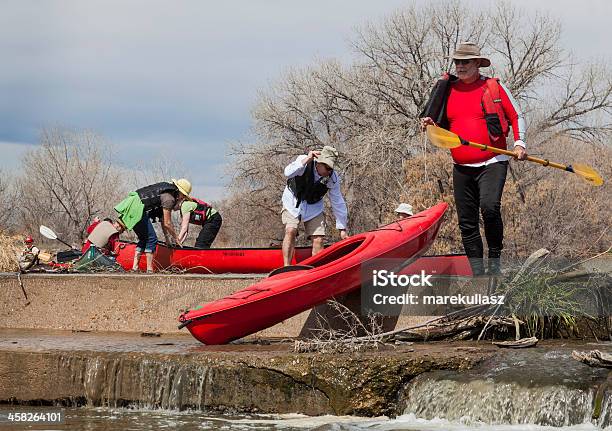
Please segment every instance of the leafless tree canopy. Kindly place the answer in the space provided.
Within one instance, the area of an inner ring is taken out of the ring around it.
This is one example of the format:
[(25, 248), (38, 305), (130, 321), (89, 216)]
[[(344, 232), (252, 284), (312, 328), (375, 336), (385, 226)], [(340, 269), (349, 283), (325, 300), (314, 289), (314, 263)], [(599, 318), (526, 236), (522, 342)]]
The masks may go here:
[(104, 217), (113, 215), (113, 206), (127, 193), (122, 176), (113, 166), (110, 156), (112, 152), (106, 142), (98, 135), (85, 131), (79, 132), (56, 128), (42, 130), (40, 146), (28, 152), (24, 157), (22, 164), (24, 174), (20, 181), (20, 196), (18, 208), (21, 212), (24, 227), (31, 232), (37, 232), (40, 224), (48, 225), (66, 240), (78, 244), (85, 237), (85, 229), (95, 216)]
[[(280, 199), (285, 182), (282, 168), (297, 156), (329, 144), (339, 149), (341, 156), (338, 169), (349, 208), (349, 229), (352, 233), (367, 230), (392, 219), (394, 206), (402, 200), (421, 210), (441, 200), (451, 203), (450, 220), (440, 232), (435, 251), (460, 251), (459, 235), (454, 220), (450, 156), (432, 148), (419, 128), (418, 117), (437, 78), (451, 66), (450, 57), (456, 45), (465, 39), (477, 42), (494, 65), (483, 73), (501, 78), (527, 114), (529, 153), (557, 161), (589, 163), (610, 179), (612, 120), (612, 82), (609, 63), (573, 64), (576, 57), (561, 46), (561, 24), (546, 14), (531, 16), (502, 0), (488, 8), (474, 9), (459, 1), (441, 1), (408, 6), (381, 22), (367, 24), (357, 31), (351, 44), (356, 56), (351, 65), (329, 60), (301, 69), (291, 70), (261, 93), (253, 110), (253, 141), (232, 146), (231, 196), (218, 205), (225, 221), (216, 245), (267, 246), (281, 242)], [(6, 228), (10, 220), (18, 220), (30, 232), (35, 232), (40, 224), (48, 224), (69, 241), (80, 242), (92, 217), (113, 215), (112, 207), (130, 190), (171, 177), (190, 177), (182, 167), (163, 157), (129, 171), (115, 166), (107, 143), (95, 133), (55, 128), (42, 130), (40, 146), (25, 155), (19, 180), (12, 183), (0, 172), (0, 227)], [(526, 254), (540, 246), (569, 255), (579, 255), (604, 249), (611, 243), (609, 216), (610, 185), (594, 190), (570, 175), (526, 163), (513, 163), (503, 202), (507, 250), (512, 254)]]
[[(576, 156), (580, 158), (580, 148), (590, 148), (597, 142), (609, 142), (612, 123), (612, 84), (607, 63), (577, 67), (569, 62), (573, 57), (560, 46), (561, 25), (548, 15), (530, 16), (506, 2), (500, 2), (487, 9), (469, 9), (459, 1), (408, 6), (380, 23), (366, 25), (358, 31), (352, 44), (358, 58), (348, 66), (331, 60), (302, 69), (288, 71), (283, 78), (261, 93), (253, 112), (255, 142), (236, 144), (232, 151), (234, 159), (233, 195), (227, 203), (239, 203), (241, 223), (231, 227), (235, 239), (264, 244), (281, 236), (281, 224), (276, 221), (281, 208), (280, 197), (284, 184), (283, 167), (298, 155), (325, 145), (335, 146), (341, 151), (340, 169), (350, 214), (350, 231), (356, 232), (372, 228), (391, 217), (392, 207), (402, 200), (415, 203), (428, 201), (445, 187), (450, 188), (449, 180), (439, 164), (424, 163), (433, 156), (418, 126), (418, 118), (435, 80), (450, 67), (450, 55), (460, 41), (471, 40), (481, 44), (484, 55), (489, 54), (494, 67), (483, 72), (500, 78), (520, 102), (527, 115), (529, 151), (533, 153), (550, 152), (550, 158), (565, 158), (554, 152), (556, 142), (572, 137)], [(528, 194), (541, 178), (553, 175), (550, 170), (523, 164), (513, 171), (520, 193)], [(609, 197), (609, 187), (602, 194)], [(428, 196), (414, 196), (417, 191)]]
[[(173, 178), (184, 178), (191, 179), (192, 177), (190, 173), (176, 156), (171, 153), (172, 149), (168, 148), (169, 153), (159, 153), (154, 157), (149, 159), (141, 160), (132, 170), (126, 171), (124, 175), (126, 186), (129, 190), (135, 190), (144, 186), (164, 181), (169, 181)], [(194, 190), (196, 198), (198, 191)]]
[(15, 204), (15, 195), (13, 182), (7, 173), (1, 170), (0, 171), (0, 231), (5, 231), (12, 227), (13, 222), (12, 217)]

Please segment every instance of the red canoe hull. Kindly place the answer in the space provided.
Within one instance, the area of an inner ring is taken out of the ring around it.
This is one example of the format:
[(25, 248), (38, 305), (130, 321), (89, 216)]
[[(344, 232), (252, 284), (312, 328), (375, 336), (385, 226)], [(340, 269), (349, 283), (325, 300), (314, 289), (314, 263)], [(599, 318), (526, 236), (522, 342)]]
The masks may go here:
[(271, 326), (334, 297), (347, 293), (361, 286), (361, 264), (375, 259), (409, 259), (423, 254), (431, 245), (435, 239), (448, 204), (442, 203), (407, 219), (392, 223), (379, 229), (350, 237), (331, 246), (320, 253), (305, 260), (301, 264), (315, 267), (283, 273), (266, 278), (232, 295), (186, 312), (179, 319), (195, 338), (206, 344), (223, 344), (256, 332)]
[[(157, 271), (178, 271), (196, 274), (220, 274), (225, 273), (266, 274), (283, 265), (281, 249), (275, 248), (238, 248), (200, 249), (187, 248), (183, 249), (174, 249), (159, 243), (154, 258), (154, 266)], [(469, 277), (473, 275), (466, 255), (457, 254), (445, 255), (423, 256), (407, 267), (403, 271), (417, 273), (422, 270), (429, 274), (444, 276), (456, 276)], [(117, 262), (126, 270), (131, 270), (136, 243), (119, 241), (115, 251), (117, 255)], [(293, 264), (301, 263), (311, 255), (311, 247), (297, 247), (295, 254)], [(146, 257), (142, 256), (138, 266), (142, 271), (146, 270)]]
[[(276, 268), (283, 266), (282, 252), (280, 248), (224, 248), (214, 249), (170, 248), (163, 244), (158, 244), (154, 257), (154, 268), (157, 272), (162, 270), (204, 274), (240, 273), (245, 274), (256, 273), (267, 273)], [(125, 270), (131, 270), (135, 251), (135, 243), (119, 241), (115, 249), (117, 256), (117, 261)], [(295, 252), (293, 264), (300, 262), (311, 256), (311, 247), (298, 247)], [(144, 254), (140, 259), (139, 266), (140, 270), (146, 270), (146, 262)]]

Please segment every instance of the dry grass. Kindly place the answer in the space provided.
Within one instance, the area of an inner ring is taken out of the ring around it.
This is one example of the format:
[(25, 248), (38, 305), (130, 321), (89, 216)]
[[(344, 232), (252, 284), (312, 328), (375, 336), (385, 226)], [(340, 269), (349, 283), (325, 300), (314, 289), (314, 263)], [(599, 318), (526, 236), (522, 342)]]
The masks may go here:
[[(550, 168), (544, 168), (535, 164), (510, 162), (515, 176), (509, 171), (502, 201), (502, 209), (504, 224), (504, 255), (510, 257), (527, 257), (533, 250), (545, 247), (561, 257), (572, 258), (583, 258), (605, 250), (612, 244), (612, 230), (610, 226), (609, 203), (612, 197), (612, 187), (609, 182), (612, 177), (612, 148), (605, 146), (597, 146), (566, 140), (557, 142), (554, 148), (531, 148), (530, 152), (559, 162), (581, 162), (593, 166), (602, 176), (606, 182), (602, 187), (593, 187), (578, 176)], [(446, 220), (431, 251), (436, 253), (463, 252), (455, 208), (452, 185), (452, 161), (448, 151), (436, 150), (425, 155), (419, 155), (410, 160), (405, 166), (408, 189), (403, 200), (412, 204), (418, 212), (443, 200), (450, 204)]]
[(14, 272), (19, 271), (17, 259), (17, 256), (21, 250), (22, 244), (22, 238), (19, 236), (12, 236), (0, 232), (0, 272)]
[[(610, 143), (612, 92), (607, 63), (579, 71), (567, 61), (569, 57), (562, 46), (559, 29), (554, 18), (542, 15), (533, 26), (533, 16), (502, 3), (477, 13), (464, 13), (458, 2), (434, 2), (426, 10), (410, 4), (386, 20), (359, 30), (352, 44), (357, 52), (352, 65), (329, 60), (289, 71), (260, 94), (253, 109), (253, 135), (250, 142), (237, 142), (231, 152), (232, 197), (221, 208), (226, 222), (220, 242), (267, 245), (282, 238), (280, 197), (285, 183), (283, 168), (297, 156), (326, 145), (335, 146), (341, 154), (337, 170), (342, 176), (341, 184), (349, 209), (349, 234), (370, 230), (393, 217), (393, 208), (402, 200), (422, 210), (442, 200), (452, 203), (449, 222), (442, 229), (433, 252), (461, 251), (452, 195), (451, 162), (448, 152), (435, 153), (419, 131), (419, 115), (440, 72), (446, 69), (447, 55), (461, 39), (482, 41), (486, 52), (496, 52), (495, 76), (500, 76), (527, 114), (528, 133), (526, 141), (529, 153), (562, 162), (582, 162), (593, 165), (606, 178), (610, 178), (611, 147), (597, 148), (598, 144)], [(609, 216), (610, 186), (595, 189), (568, 174), (523, 163), (515, 165), (516, 180), (510, 178), (504, 198), (504, 219), (507, 225), (506, 255), (526, 256), (533, 250), (543, 246), (569, 257), (596, 252), (610, 244)], [(512, 38), (518, 28), (524, 44), (515, 44)], [(491, 27), (482, 24), (492, 20), (503, 24)], [(577, 239), (584, 240), (583, 244), (573, 244)]]

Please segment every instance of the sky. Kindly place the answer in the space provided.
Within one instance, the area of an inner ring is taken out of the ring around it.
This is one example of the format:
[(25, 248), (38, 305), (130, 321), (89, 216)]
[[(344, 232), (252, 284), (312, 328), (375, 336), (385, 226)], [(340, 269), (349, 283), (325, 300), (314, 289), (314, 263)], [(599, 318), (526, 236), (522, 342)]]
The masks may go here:
[[(194, 195), (210, 201), (223, 197), (227, 176), (227, 151), (231, 143), (249, 140), (250, 113), (258, 94), (290, 68), (308, 65), (319, 59), (337, 58), (348, 63), (353, 56), (349, 44), (356, 27), (383, 19), (395, 10), (414, 2), (402, 0), (311, 0), (307, 2), (290, 0), (171, 1), (143, 0), (104, 1), (92, 0), (3, 0), (0, 7), (0, 169), (16, 171), (23, 153), (37, 144), (40, 128), (58, 126), (96, 131), (113, 144), (115, 160), (124, 168), (145, 164), (147, 159), (174, 158), (185, 169), (194, 185)], [(612, 2), (605, 0), (570, 1), (566, 0), (512, 0), (528, 12), (545, 11), (560, 19), (564, 29), (563, 42), (581, 60), (610, 56)], [(466, 7), (490, 4), (487, 0), (465, 1)], [(426, 6), (427, 2), (415, 0), (415, 4)]]

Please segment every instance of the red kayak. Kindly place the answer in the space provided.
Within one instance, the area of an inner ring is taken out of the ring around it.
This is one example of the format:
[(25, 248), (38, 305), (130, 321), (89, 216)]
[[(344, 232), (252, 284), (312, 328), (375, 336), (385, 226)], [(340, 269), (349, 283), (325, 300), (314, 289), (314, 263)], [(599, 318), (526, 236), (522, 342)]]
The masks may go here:
[(179, 328), (186, 327), (196, 339), (206, 344), (223, 344), (269, 327), (326, 301), (331, 297), (338, 296), (359, 288), (361, 284), (361, 265), (373, 259), (408, 259), (417, 257), (425, 252), (435, 240), (448, 204), (442, 203), (406, 219), (394, 222), (380, 228), (344, 239), (286, 271), (281, 271), (231, 295), (185, 312), (179, 318), (180, 324)]
[[(175, 270), (190, 273), (208, 274), (237, 273), (247, 274), (252, 273), (267, 273), (283, 265), (282, 252), (280, 248), (235, 248), (197, 249), (189, 247), (179, 248), (172, 248), (162, 244), (158, 244), (154, 256), (154, 267), (155, 271), (166, 270)], [(124, 269), (129, 271), (132, 267), (136, 244), (131, 242), (118, 241), (115, 250), (117, 261)], [(295, 264), (311, 256), (311, 247), (296, 247), (293, 262)], [(139, 266), (142, 271), (146, 270), (146, 260), (144, 255), (140, 259)]]

